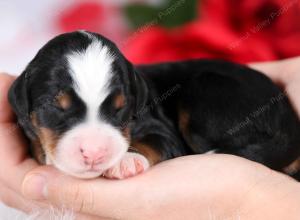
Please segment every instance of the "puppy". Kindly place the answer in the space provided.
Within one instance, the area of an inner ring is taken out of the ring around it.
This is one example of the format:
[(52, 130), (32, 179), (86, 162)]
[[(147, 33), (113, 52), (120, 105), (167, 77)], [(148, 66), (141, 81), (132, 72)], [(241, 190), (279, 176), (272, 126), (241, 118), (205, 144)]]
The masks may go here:
[(61, 34), (48, 42), (38, 53), (15, 82), (9, 92), (9, 100), (18, 118), (18, 122), (31, 142), (31, 154), (42, 164), (51, 164), (68, 174), (81, 178), (93, 178), (103, 175), (108, 178), (121, 179), (141, 173), (159, 162), (184, 155), (210, 153), (224, 153), (237, 155), (266, 165), (273, 169), (294, 174), (298, 172), (298, 159), (300, 152), (300, 123), (285, 94), (264, 75), (245, 66), (219, 60), (198, 60), (143, 66), (134, 66), (123, 56), (114, 43), (97, 34), (84, 31)]

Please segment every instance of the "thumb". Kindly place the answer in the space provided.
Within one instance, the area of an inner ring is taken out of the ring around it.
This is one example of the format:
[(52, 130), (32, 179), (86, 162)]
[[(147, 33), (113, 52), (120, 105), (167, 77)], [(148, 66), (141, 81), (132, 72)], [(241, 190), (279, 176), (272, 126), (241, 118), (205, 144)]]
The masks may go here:
[(117, 218), (126, 216), (130, 209), (130, 196), (134, 195), (136, 190), (132, 181), (116, 181), (100, 178), (92, 180), (84, 180), (71, 177), (61, 173), (53, 167), (47, 166), (42, 166), (28, 173), (24, 179), (22, 187), (23, 191), (23, 194), (26, 198), (48, 202), (55, 206), (67, 208), (79, 212), (94, 215), (101, 217)]
[(14, 117), (13, 114), (13, 112), (8, 101), (8, 91), (16, 77), (7, 74), (1, 73), (0, 74), (0, 121), (1, 123), (8, 122), (12, 121)]

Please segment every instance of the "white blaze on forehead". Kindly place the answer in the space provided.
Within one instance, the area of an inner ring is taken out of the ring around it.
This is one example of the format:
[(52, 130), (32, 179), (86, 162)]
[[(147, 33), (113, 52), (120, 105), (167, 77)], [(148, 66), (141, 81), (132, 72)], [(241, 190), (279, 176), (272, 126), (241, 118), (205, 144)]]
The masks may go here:
[(69, 64), (70, 72), (74, 82), (74, 89), (80, 98), (84, 101), (87, 106), (88, 112), (88, 119), (93, 120), (97, 118), (99, 107), (109, 93), (108, 84), (111, 78), (112, 74), (112, 68), (113, 56), (110, 52), (108, 48), (101, 43), (97, 38), (93, 37), (90, 45), (84, 50), (80, 52), (76, 51), (66, 56)]
[(94, 35), (84, 30), (79, 30), (78, 32), (86, 36), (91, 39), (96, 39), (95, 36), (92, 36)]

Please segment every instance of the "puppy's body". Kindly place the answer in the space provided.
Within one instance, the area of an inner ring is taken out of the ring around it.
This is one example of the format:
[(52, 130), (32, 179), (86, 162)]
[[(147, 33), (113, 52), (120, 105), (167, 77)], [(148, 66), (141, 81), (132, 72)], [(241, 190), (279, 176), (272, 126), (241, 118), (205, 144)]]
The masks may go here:
[(177, 90), (160, 103), (166, 117), (172, 121), (183, 140), (187, 152), (196, 154), (209, 152), (226, 153), (241, 156), (264, 164), (274, 169), (279, 170), (288, 165), (299, 157), (300, 143), (300, 129), (299, 121), (283, 91), (277, 87), (265, 76), (258, 72), (241, 65), (215, 60), (195, 60), (176, 63), (163, 64), (138, 67), (143, 77), (147, 81), (151, 91), (155, 91), (155, 96), (161, 96), (175, 85), (179, 85)]
[[(274, 169), (281, 170), (296, 160), (300, 152), (300, 128), (299, 121), (283, 92), (266, 77), (260, 73), (243, 66), (223, 61), (209, 60), (199, 60), (134, 67), (122, 55), (113, 43), (99, 35), (88, 32), (76, 32), (62, 35), (52, 40), (40, 51), (13, 86), (10, 92), (10, 101), (19, 119), (19, 122), (32, 142), (35, 156), (42, 163), (52, 164), (69, 174), (84, 178), (92, 178), (103, 174), (110, 178), (123, 178), (134, 175), (161, 161), (184, 155), (212, 152), (235, 154), (262, 163)], [(292, 171), (297, 171), (298, 167)]]

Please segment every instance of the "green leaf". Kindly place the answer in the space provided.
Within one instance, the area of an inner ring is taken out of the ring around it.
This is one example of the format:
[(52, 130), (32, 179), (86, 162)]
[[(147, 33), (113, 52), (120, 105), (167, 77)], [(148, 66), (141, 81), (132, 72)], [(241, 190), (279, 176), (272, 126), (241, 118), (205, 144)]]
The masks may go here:
[(179, 26), (187, 22), (191, 21), (196, 18), (197, 13), (196, 6), (198, 2), (197, 0), (169, 0), (167, 4), (161, 7), (152, 7), (147, 5), (137, 4), (133, 4), (125, 6), (124, 11), (126, 16), (131, 23), (133, 30), (142, 27), (140, 26), (157, 24), (162, 26), (171, 28), (174, 27)]

